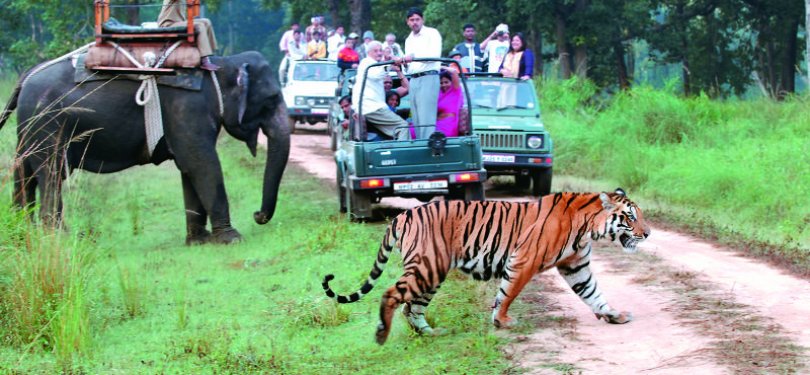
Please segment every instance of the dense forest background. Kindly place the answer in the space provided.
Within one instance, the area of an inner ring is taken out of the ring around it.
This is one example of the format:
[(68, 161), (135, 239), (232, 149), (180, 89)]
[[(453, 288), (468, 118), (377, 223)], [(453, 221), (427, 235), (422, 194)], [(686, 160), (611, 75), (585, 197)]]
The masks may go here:
[[(424, 8), (427, 26), (437, 27), (443, 36), (445, 52), (462, 40), (461, 29), (466, 22), (477, 26), (479, 42), (489, 35), (498, 23), (507, 23), (512, 32), (524, 31), (533, 50), (543, 55), (536, 73), (564, 78), (573, 76), (586, 77), (608, 92), (645, 82), (656, 86), (678, 84), (682, 93), (688, 96), (703, 94), (713, 97), (764, 95), (779, 99), (806, 87), (806, 75), (802, 75), (806, 58), (805, 0), (511, 0), (480, 2), (468, 0), (328, 0), (321, 2), (294, 0), (205, 0), (205, 16), (214, 21), (222, 55), (245, 50), (260, 50), (273, 62), (279, 59), (277, 43), (282, 34), (294, 20), (306, 27), (314, 14), (325, 15), (327, 26), (345, 25), (347, 32), (374, 31), (378, 39), (390, 32), (395, 33), (402, 44), (409, 31), (405, 23), (405, 10), (413, 5)], [(38, 62), (58, 56), (90, 41), (93, 31), (92, 0), (0, 0), (3, 11), (0, 16), (0, 74), (16, 74)], [(113, 0), (115, 17), (129, 23), (156, 19), (160, 0)]]

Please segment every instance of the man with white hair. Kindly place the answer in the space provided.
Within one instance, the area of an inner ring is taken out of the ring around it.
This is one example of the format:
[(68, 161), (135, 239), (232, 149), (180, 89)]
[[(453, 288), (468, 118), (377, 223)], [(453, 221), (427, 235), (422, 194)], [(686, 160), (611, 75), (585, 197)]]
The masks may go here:
[[(371, 65), (382, 61), (383, 54), (382, 45), (379, 41), (370, 41), (367, 46), (367, 57), (363, 58), (358, 66), (352, 96), (352, 106), (355, 112), (364, 116), (368, 125), (372, 125), (384, 134), (397, 140), (409, 140), (408, 123), (398, 115), (389, 109), (386, 102), (386, 93), (384, 87), (384, 81), (389, 73), (381, 66), (368, 68)], [(361, 90), (363, 94), (361, 99)]]
[(392, 33), (388, 33), (385, 37), (385, 45), (391, 48), (392, 54), (395, 57), (402, 57), (404, 54), (400, 45), (396, 41), (396, 36)]

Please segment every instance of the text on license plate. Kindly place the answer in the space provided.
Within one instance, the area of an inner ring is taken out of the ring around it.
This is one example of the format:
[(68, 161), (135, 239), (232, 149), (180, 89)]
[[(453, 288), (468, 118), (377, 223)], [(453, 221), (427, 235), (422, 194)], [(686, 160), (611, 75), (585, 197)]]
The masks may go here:
[(515, 161), (515, 156), (513, 155), (508, 155), (488, 154), (483, 154), (481, 159), (485, 162), (493, 162), (510, 163), (514, 163)]
[(312, 114), (328, 114), (328, 109), (320, 108), (313, 108), (311, 111)]
[(419, 181), (403, 182), (393, 183), (394, 191), (408, 191), (431, 190), (438, 189), (447, 188), (448, 184), (447, 180), (433, 180), (431, 181)]

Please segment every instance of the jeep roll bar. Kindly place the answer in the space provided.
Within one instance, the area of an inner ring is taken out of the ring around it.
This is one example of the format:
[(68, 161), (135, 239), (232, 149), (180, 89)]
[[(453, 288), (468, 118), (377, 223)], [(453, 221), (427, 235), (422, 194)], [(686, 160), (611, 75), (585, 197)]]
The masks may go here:
[[(374, 67), (382, 66), (393, 65), (393, 59), (372, 64), (367, 67), (364, 72), (363, 81), (360, 87), (360, 99), (358, 104), (358, 120), (356, 126), (359, 134), (355, 133), (354, 129), (350, 129), (350, 138), (365, 141), (367, 129), (367, 124), (362, 113), (362, 99), (364, 95), (368, 70)], [(456, 65), (459, 73), (459, 80), (463, 88), (465, 101), (467, 104), (466, 108), (467, 116), (466, 114), (467, 121), (471, 121), (472, 115), (471, 104), (471, 99), (466, 84), (466, 77), (460, 73), (462, 69), (458, 61), (453, 59), (452, 58), (414, 58), (411, 62), (439, 62), (445, 65)], [(419, 127), (435, 126), (435, 124), (413, 124), (414, 128)], [(464, 135), (468, 135), (472, 130), (472, 126), (468, 126)], [(358, 82), (355, 82), (353, 90), (357, 88)], [(461, 119), (461, 112), (459, 116)]]

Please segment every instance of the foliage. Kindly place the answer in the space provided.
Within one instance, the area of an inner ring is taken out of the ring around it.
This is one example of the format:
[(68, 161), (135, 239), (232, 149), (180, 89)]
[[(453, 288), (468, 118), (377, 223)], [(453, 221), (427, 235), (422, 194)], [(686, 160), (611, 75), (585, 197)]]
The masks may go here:
[[(255, 225), (251, 214), (259, 203), (264, 157), (251, 158), (241, 143), (225, 136), (219, 146), (234, 225), (242, 231), (246, 241), (232, 246), (207, 245), (191, 247), (183, 246), (184, 220), (179, 173), (171, 163), (107, 175), (78, 172), (70, 177), (65, 216), (72, 233), (93, 233), (80, 251), (92, 255), (79, 269), (85, 272), (81, 303), (63, 305), (83, 307), (86, 319), (70, 318), (85, 325), (62, 326), (87, 333), (92, 340), (83, 344), (87, 351), (74, 351), (72, 365), (58, 365), (56, 351), (38, 344), (39, 350), (27, 351), (30, 340), (0, 342), (0, 367), (16, 373), (52, 373), (62, 370), (86, 373), (324, 373), (389, 373), (393, 367), (390, 358), (405, 360), (414, 372), (501, 373), (511, 368), (500, 349), (506, 342), (489, 323), (489, 300), (498, 286), (465, 279), (447, 281), (429, 311), (432, 321), (450, 331), (445, 337), (421, 338), (413, 335), (398, 313), (388, 343), (381, 348), (373, 340), (378, 318), (379, 296), (403, 272), (393, 257), (379, 285), (368, 298), (352, 305), (338, 305), (324, 296), (320, 281), (327, 272), (336, 274), (335, 289), (345, 294), (360, 286), (371, 268), (384, 230), (381, 224), (351, 224), (344, 215), (338, 215), (334, 190), (289, 164), (283, 180), (276, 217), (266, 226)], [(8, 206), (10, 185), (0, 184), (6, 202), (0, 201), (0, 224), (0, 249), (3, 256), (26, 239), (10, 241), (31, 232)], [(0, 300), (9, 295), (12, 277), (10, 270), (24, 265), (17, 258), (6, 256), (0, 272)], [(0, 181), (7, 181), (8, 165), (0, 170)], [(2, 155), (14, 152), (11, 144), (0, 149)], [(143, 202), (134, 206), (123, 203), (134, 199)], [(129, 207), (136, 207), (145, 212), (133, 213)], [(10, 139), (13, 131), (0, 131)], [(8, 331), (4, 325), (0, 330), (5, 336)]]
[(556, 172), (609, 180), (667, 206), (688, 208), (700, 218), (727, 228), (743, 237), (777, 245), (810, 248), (810, 231), (806, 198), (810, 192), (810, 175), (803, 173), (810, 161), (806, 139), (810, 134), (810, 119), (806, 115), (807, 98), (793, 97), (781, 104), (765, 100), (743, 101), (712, 101), (707, 95), (685, 99), (668, 90), (657, 90), (643, 86), (616, 95), (605, 108), (588, 104), (586, 111), (571, 105), (574, 99), (558, 100), (557, 93), (570, 90), (568, 97), (581, 97), (590, 92), (590, 88), (578, 89), (570, 81), (558, 82), (546, 79), (539, 88), (555, 110), (545, 110), (544, 119), (555, 139)]

